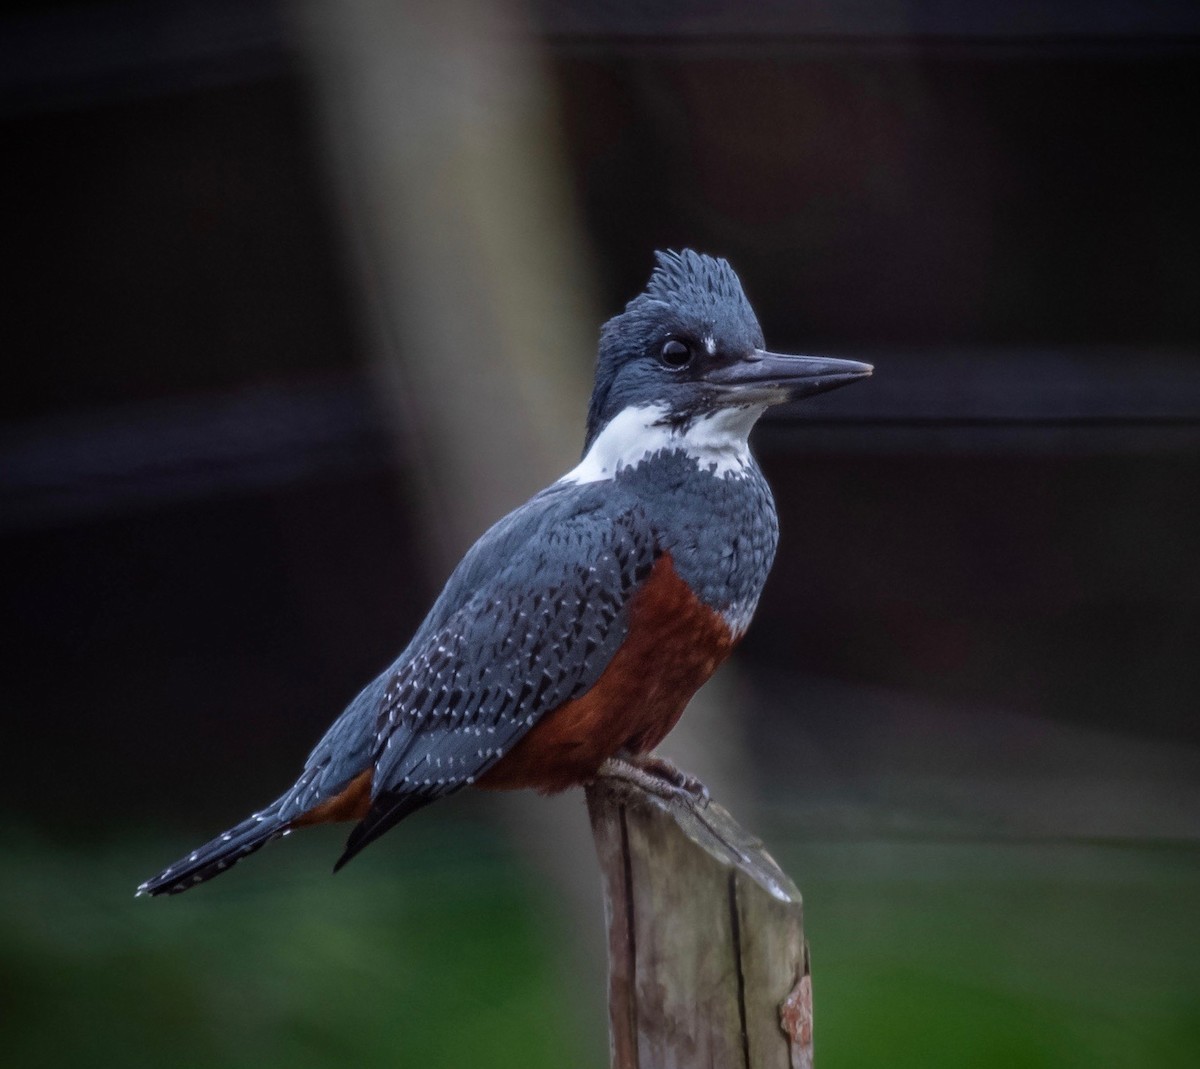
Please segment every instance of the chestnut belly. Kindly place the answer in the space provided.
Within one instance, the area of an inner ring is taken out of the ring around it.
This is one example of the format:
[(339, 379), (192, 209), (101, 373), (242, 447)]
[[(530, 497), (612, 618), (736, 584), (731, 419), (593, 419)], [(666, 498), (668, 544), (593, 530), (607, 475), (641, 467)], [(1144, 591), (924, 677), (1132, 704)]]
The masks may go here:
[(582, 696), (543, 716), (505, 757), (480, 778), (478, 786), (487, 789), (534, 788), (544, 792), (557, 791), (590, 779), (604, 760), (623, 750), (640, 753), (653, 749), (675, 725), (691, 697), (727, 657), (735, 642), (725, 619), (699, 601), (675, 571), (669, 555), (662, 556), (630, 604), (628, 636), (596, 683)]

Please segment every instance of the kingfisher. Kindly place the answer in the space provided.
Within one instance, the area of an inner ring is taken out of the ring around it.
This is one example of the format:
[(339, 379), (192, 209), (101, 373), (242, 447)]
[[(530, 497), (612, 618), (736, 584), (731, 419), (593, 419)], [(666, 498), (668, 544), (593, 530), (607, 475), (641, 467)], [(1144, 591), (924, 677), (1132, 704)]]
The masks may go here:
[(850, 360), (768, 353), (757, 319), (728, 261), (688, 250), (659, 252), (646, 289), (602, 327), (582, 459), (573, 469), (494, 525), (468, 550), (402, 654), (354, 698), (312, 750), (297, 781), (282, 796), (140, 885), (138, 894), (176, 894), (214, 877), (270, 841), (309, 825), (356, 821), (334, 872), (407, 815), (466, 787), (556, 792), (606, 776), (631, 780), (657, 792), (696, 795), (700, 785), (652, 752), (677, 722), (689, 700), (745, 635), (776, 553), (779, 526), (771, 491), (748, 445), (750, 431), (767, 407), (822, 393), (873, 373), (870, 365)]

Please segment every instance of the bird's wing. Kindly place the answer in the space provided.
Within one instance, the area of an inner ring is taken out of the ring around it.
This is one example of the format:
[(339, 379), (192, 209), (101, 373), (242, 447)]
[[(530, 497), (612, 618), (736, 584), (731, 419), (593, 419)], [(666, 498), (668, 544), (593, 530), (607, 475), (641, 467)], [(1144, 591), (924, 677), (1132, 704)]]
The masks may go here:
[[(475, 549), (449, 583), (434, 627), (424, 627), (390, 674), (377, 710), (373, 740), (374, 772), (371, 810), (353, 832), (339, 866), (413, 810), (476, 781), (544, 715), (590, 689), (626, 637), (628, 600), (650, 573), (657, 553), (653, 531), (639, 507), (562, 510), (553, 506), (522, 522), (529, 532), (522, 538), (500, 529), (489, 549), (486, 541)], [(493, 558), (488, 572), (480, 571), (480, 558)], [(507, 546), (510, 556), (495, 557), (500, 546)]]

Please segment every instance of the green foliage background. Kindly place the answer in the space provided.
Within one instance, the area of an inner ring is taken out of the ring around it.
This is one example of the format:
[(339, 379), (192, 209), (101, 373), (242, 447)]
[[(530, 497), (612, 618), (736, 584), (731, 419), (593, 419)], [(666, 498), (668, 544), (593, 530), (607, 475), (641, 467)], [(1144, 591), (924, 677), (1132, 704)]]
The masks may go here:
[[(562, 949), (568, 923), (550, 894), (504, 847), (495, 831), (466, 821), (431, 819), (406, 826), (334, 879), (327, 875), (338, 837), (325, 829), (293, 838), (201, 890), (168, 900), (134, 900), (134, 884), (180, 850), (180, 839), (85, 845), (58, 843), (10, 831), (2, 840), (9, 870), (0, 893), (0, 972), (4, 1061), (13, 1066), (240, 1067), (396, 1066), (589, 1067), (604, 1065), (605, 1053), (580, 1039), (579, 1021), (604, 1016), (603, 991), (570, 976)], [(775, 851), (804, 890), (814, 965), (817, 1052), (822, 1069), (876, 1065), (1013, 1067), (1194, 1066), (1200, 1040), (1200, 849), (1193, 846), (929, 841), (787, 842)]]

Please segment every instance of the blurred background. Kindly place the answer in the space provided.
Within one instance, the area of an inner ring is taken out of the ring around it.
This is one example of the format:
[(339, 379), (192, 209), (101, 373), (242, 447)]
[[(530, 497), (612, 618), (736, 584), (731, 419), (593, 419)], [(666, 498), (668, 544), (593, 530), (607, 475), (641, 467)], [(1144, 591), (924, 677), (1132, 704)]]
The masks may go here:
[(582, 799), (460, 796), (405, 823), (334, 880), (328, 874), (346, 829), (314, 828), (181, 899), (133, 901), (136, 883), (279, 792), (340, 707), (403, 646), (459, 555), (488, 524), (575, 463), (599, 325), (645, 285), (655, 248), (689, 246), (731, 259), (775, 349), (870, 359), (875, 379), (770, 417), (754, 436), (784, 529), (774, 574), (746, 642), (665, 746), (768, 842), (805, 893), (821, 1066), (1185, 1066), (1200, 1041), (1200, 14), (1192, 3), (835, 3), (441, 0), (437, 1), (10, 4), (0, 19), (5, 388), (0, 393), (0, 570), (3, 574), (0, 1034), (9, 1065), (595, 1067), (606, 1064), (603, 912)]

